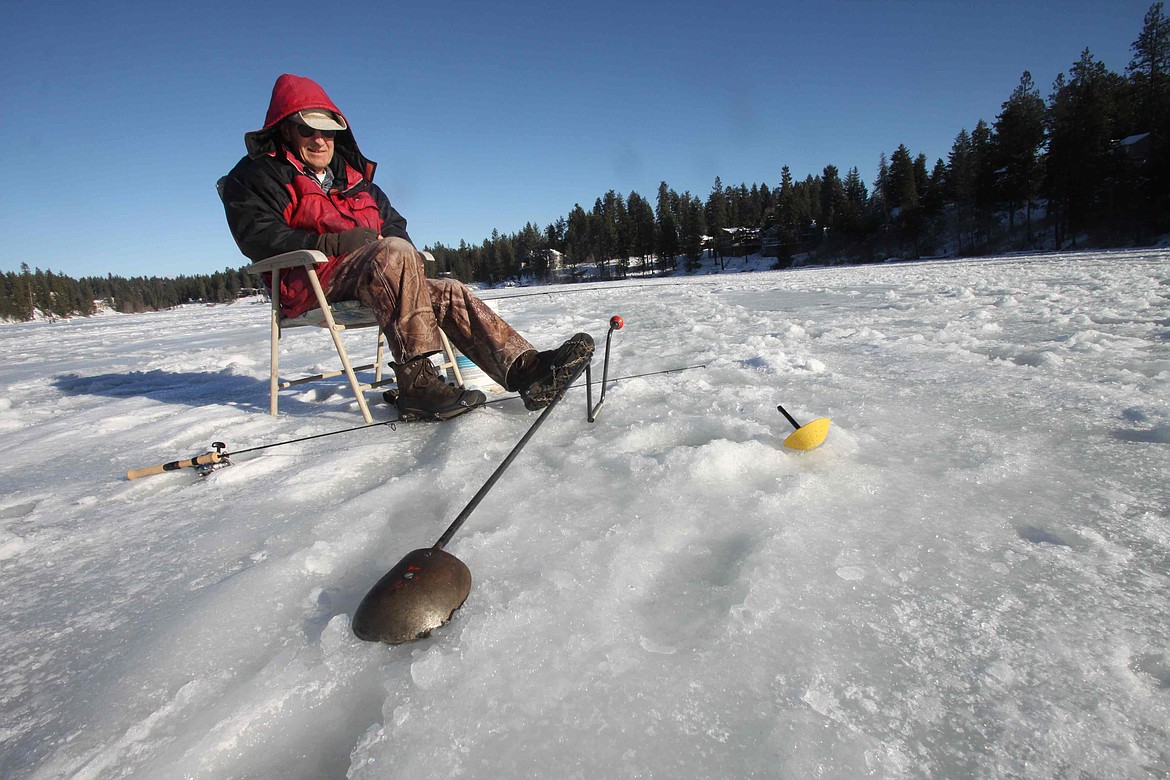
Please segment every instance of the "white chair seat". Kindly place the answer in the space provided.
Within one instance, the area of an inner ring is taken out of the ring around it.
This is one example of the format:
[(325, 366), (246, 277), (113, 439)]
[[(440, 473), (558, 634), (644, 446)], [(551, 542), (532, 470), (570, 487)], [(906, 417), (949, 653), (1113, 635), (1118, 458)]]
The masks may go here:
[[(346, 328), (352, 328), (376, 326), (377, 322), (373, 311), (357, 301), (344, 301), (331, 304), (331, 312), (335, 323)], [(295, 317), (282, 317), (281, 326), (287, 328), (310, 326), (317, 327), (329, 327), (323, 309), (315, 308)]]

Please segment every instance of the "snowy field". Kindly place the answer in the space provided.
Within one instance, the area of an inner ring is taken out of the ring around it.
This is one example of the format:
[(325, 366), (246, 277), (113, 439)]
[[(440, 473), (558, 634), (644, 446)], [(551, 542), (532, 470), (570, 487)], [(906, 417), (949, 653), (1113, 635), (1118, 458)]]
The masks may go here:
[[(363, 593), (407, 551), (432, 544), (536, 417), (509, 400), (447, 423), (381, 426), (247, 454), (204, 480), (189, 470), (127, 482), (126, 470), (205, 452), (216, 439), (237, 450), (362, 424), (341, 383), (285, 392), (279, 418), (267, 415), (267, 309), (246, 304), (0, 327), (0, 776), (7, 778), (550, 778), (1163, 777), (1170, 774), (1170, 250), (1153, 250), (716, 275), (571, 287), (494, 291), (503, 315), (544, 348), (581, 329), (602, 341), (610, 315), (622, 314), (610, 377), (704, 364), (706, 368), (613, 382), (600, 420), (584, 420), (584, 390), (573, 390), (447, 547), (472, 569), (472, 595), (451, 623), (417, 644), (391, 647), (356, 641), (348, 622)], [(780, 402), (799, 419), (832, 418), (826, 444), (805, 454), (785, 449)], [(290, 371), (328, 367), (331, 349), (324, 332), (292, 332), (282, 361)], [(370, 330), (347, 336), (356, 354), (373, 344)]]

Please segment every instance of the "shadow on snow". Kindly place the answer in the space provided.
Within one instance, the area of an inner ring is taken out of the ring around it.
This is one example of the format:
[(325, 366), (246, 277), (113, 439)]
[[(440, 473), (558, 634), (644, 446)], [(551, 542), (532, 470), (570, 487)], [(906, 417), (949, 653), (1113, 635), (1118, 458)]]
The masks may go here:
[[(173, 372), (157, 369), (149, 371), (136, 371), (88, 376), (76, 374), (63, 374), (54, 378), (52, 385), (64, 394), (73, 396), (94, 395), (116, 398), (144, 397), (166, 403), (199, 406), (211, 404), (225, 404), (267, 413), (269, 405), (269, 388), (267, 379), (259, 381), (250, 377), (208, 372)], [(280, 400), (280, 413), (294, 416), (320, 412), (321, 408), (318, 403), (339, 395), (351, 401), (348, 386), (321, 382), (314, 385), (312, 390), (303, 390), (300, 395), (308, 397), (309, 402), (292, 393), (282, 393)]]

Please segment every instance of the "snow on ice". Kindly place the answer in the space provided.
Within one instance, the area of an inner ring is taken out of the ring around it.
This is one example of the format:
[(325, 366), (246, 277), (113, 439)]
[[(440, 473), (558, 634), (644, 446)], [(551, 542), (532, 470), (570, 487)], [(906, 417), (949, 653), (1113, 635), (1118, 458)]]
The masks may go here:
[[(0, 752), (0, 777), (399, 778), (1166, 776), (1170, 760), (1170, 250), (1150, 250), (713, 275), (523, 291), (496, 291), (502, 313), (543, 347), (583, 329), (602, 341), (609, 316), (620, 313), (611, 377), (705, 364), (705, 368), (614, 382), (598, 423), (584, 421), (584, 391), (572, 391), (447, 548), (469, 565), (475, 581), (467, 605), (429, 639), (395, 648), (356, 641), (348, 621), (365, 590), (409, 550), (432, 544), (535, 418), (516, 402), (501, 402), (450, 423), (382, 426), (256, 452), (203, 480), (189, 470), (127, 482), (125, 470), (197, 454), (223, 439), (232, 451), (361, 424), (341, 383), (285, 393), (280, 417), (267, 416), (267, 309), (246, 304), (0, 327)], [(798, 419), (832, 418), (827, 443), (805, 454), (785, 449), (780, 402)], [(327, 335), (292, 333), (282, 360), (290, 372), (330, 365)], [(368, 330), (348, 336), (355, 352), (371, 340)]]

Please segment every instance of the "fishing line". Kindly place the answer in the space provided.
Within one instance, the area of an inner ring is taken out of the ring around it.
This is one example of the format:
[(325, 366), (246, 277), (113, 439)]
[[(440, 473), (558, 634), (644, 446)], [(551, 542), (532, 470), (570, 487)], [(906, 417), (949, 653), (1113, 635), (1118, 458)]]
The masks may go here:
[(660, 283), (625, 284), (619, 285), (612, 284), (576, 289), (549, 291), (537, 291), (512, 295), (508, 295), (491, 298), (484, 298), (484, 300), (502, 301), (544, 295), (550, 296), (564, 294), (572, 294), (597, 291), (637, 289), (649, 287), (661, 287), (684, 286), (694, 284), (691, 282), (664, 282)]

